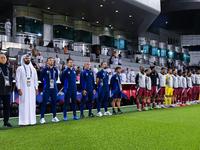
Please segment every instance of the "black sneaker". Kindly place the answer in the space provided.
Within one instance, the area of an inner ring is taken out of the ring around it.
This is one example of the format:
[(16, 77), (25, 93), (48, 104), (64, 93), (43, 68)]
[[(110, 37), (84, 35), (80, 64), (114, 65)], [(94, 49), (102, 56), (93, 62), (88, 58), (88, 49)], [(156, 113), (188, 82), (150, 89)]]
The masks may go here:
[(122, 114), (124, 113), (120, 110), (119, 109), (118, 114)]
[(119, 114), (115, 111), (113, 111), (113, 115), (116, 115)]
[(95, 117), (96, 116), (92, 113), (91, 113), (87, 116), (91, 117)]
[(5, 125), (3, 126), (8, 127), (14, 127), (8, 122), (3, 124)]
[(84, 119), (85, 117), (82, 113), (80, 116), (81, 119)]

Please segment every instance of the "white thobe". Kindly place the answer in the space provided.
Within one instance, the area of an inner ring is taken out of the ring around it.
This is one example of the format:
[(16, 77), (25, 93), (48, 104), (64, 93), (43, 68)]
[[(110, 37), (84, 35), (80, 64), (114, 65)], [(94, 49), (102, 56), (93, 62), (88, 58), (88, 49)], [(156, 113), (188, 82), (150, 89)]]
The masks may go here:
[(116, 74), (115, 73), (115, 69), (112, 69), (112, 75)]
[(105, 70), (109, 73), (112, 71), (110, 70), (112, 69), (108, 68)]
[(8, 20), (5, 24), (5, 34), (8, 36), (12, 35), (10, 34), (11, 32), (11, 24)]
[(135, 72), (133, 71), (131, 71), (130, 74), (131, 83), (135, 83)]
[(130, 71), (129, 70), (127, 71), (126, 72), (127, 83), (130, 83)]
[[(25, 65), (19, 67), (16, 72), (16, 84), (17, 88), (21, 90), (23, 95), (19, 96), (19, 125), (31, 125), (36, 124), (36, 91), (38, 88), (38, 81), (37, 74), (35, 68), (31, 67), (31, 65)], [(28, 78), (31, 77), (30, 82), (31, 80), (31, 85), (29, 88), (27, 85), (27, 79)], [(27, 74), (27, 77), (25, 71), (24, 66), (25, 66)], [(31, 72), (32, 70), (32, 78), (31, 76)], [(31, 68), (31, 71), (30, 70)]]
[(98, 69), (97, 68), (93, 68), (94, 80), (96, 83), (96, 76), (98, 72)]
[(113, 60), (114, 62), (113, 63), (114, 65), (118, 65), (118, 58), (114, 58)]
[(113, 75), (109, 75), (109, 79), (108, 83), (110, 84), (110, 83), (112, 76)]
[(122, 83), (126, 82), (126, 74), (124, 73), (121, 74), (122, 78)]

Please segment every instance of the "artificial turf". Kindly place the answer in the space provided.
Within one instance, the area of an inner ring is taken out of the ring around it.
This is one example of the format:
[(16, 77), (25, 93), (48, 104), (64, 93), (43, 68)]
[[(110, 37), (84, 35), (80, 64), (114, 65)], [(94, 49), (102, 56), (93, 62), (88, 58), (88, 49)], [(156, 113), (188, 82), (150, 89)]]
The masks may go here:
[[(78, 149), (79, 150), (91, 149), (116, 150), (120, 149), (124, 150), (128, 149), (167, 149), (171, 150), (184, 149), (188, 150), (191, 149), (200, 149), (200, 142), (199, 138), (200, 132), (200, 105), (193, 105), (177, 108), (172, 108), (140, 112), (136, 112), (136, 107), (134, 106), (121, 108), (125, 113), (120, 115), (116, 115), (103, 117), (88, 118), (76, 121), (72, 121), (72, 114), (68, 112), (68, 117), (69, 121), (65, 122), (61, 121), (60, 123), (51, 123), (52, 115), (46, 115), (45, 117), (47, 124), (43, 125), (39, 125), (22, 127), (17, 126), (18, 121), (17, 117), (9, 120), (15, 126), (11, 128), (0, 127), (0, 149), (4, 150), (7, 149), (68, 149), (73, 150)], [(57, 115), (58, 119), (63, 119), (62, 113)], [(38, 115), (37, 119), (38, 125), (39, 123), (40, 117)], [(4, 121), (0, 120), (1, 127)], [(96, 110), (92, 112), (96, 114)], [(88, 115), (86, 111), (84, 115)]]

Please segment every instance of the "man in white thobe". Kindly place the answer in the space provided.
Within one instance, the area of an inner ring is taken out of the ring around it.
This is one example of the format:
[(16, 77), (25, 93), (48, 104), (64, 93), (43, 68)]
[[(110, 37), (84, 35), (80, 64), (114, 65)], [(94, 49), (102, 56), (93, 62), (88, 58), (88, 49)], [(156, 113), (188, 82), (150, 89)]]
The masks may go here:
[(7, 19), (5, 23), (5, 33), (7, 36), (11, 36), (11, 24), (10, 19)]
[(38, 81), (37, 74), (35, 69), (30, 61), (30, 59), (29, 55), (24, 55), (23, 57), (22, 55), (21, 64), (23, 64), (19, 67), (18, 68), (16, 72), (16, 85), (18, 90), (19, 98), (19, 125), (32, 125), (36, 124), (36, 95), (38, 95)]
[(106, 70), (109, 74), (111, 71), (111, 70), (108, 65)]
[(118, 65), (118, 58), (115, 56), (113, 60), (114, 62), (113, 63), (114, 65)]
[(126, 72), (127, 83), (130, 83), (130, 72), (128, 68), (127, 67), (125, 74)]
[(131, 69), (130, 75), (131, 83), (135, 83), (135, 73), (133, 69)]
[(122, 83), (125, 83), (126, 81), (126, 75), (124, 69), (121, 74), (122, 78)]
[(96, 81), (96, 76), (98, 72), (98, 70), (96, 66), (97, 65), (95, 65), (92, 71), (93, 71), (94, 77), (94, 81)]

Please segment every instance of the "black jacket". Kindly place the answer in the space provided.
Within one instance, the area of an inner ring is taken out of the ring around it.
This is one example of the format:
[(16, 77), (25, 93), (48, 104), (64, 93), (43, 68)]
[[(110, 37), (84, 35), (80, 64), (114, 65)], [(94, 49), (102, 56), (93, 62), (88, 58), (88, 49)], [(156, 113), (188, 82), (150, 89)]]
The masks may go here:
[(7, 68), (8, 66), (9, 74), (9, 78), (10, 86), (5, 86), (5, 82), (4, 77), (1, 71), (0, 72), (0, 95), (10, 95), (11, 94), (11, 90), (12, 86), (13, 76), (12, 69), (6, 64), (4, 64), (4, 65), (0, 63), (0, 66), (5, 76), (7, 76)]
[(151, 72), (150, 75), (152, 86), (157, 86), (157, 82), (158, 74), (157, 72)]

